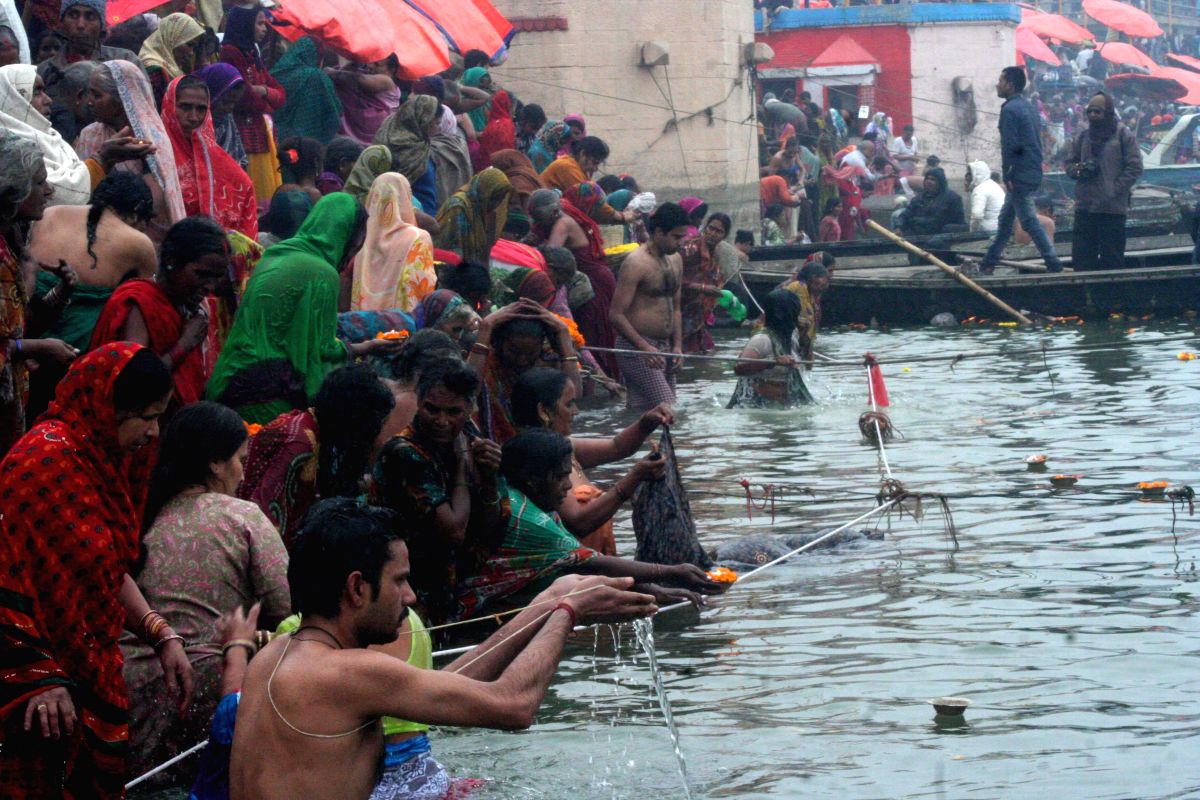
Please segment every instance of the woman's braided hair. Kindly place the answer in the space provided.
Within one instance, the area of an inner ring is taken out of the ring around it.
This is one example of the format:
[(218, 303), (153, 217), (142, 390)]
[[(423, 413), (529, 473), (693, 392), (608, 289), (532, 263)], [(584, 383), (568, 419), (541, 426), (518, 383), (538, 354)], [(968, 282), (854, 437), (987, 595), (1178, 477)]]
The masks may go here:
[(92, 269), (98, 266), (98, 259), (92, 248), (96, 240), (98, 223), (104, 211), (110, 209), (123, 218), (133, 218), (147, 222), (154, 217), (153, 196), (148, 186), (140, 177), (129, 172), (118, 171), (109, 175), (102, 180), (93, 192), (86, 221), (87, 251), (92, 260)]

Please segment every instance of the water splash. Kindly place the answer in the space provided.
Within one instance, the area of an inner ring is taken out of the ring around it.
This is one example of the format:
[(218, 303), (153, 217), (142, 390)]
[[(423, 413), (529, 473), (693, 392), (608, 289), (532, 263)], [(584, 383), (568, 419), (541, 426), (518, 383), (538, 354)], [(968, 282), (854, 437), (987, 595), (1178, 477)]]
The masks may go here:
[(686, 762), (680, 746), (680, 740), (669, 699), (666, 692), (661, 672), (657, 663), (652, 618), (645, 618), (632, 622), (637, 641), (646, 654), (656, 695), (671, 739), (685, 795), (688, 800), (692, 800)]

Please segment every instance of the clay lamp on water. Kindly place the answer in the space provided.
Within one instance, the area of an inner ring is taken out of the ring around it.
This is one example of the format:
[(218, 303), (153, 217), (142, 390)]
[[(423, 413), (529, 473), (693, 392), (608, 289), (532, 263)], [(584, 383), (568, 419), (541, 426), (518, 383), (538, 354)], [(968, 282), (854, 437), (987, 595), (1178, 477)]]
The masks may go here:
[(959, 697), (942, 697), (926, 701), (933, 706), (935, 711), (935, 717), (953, 717), (962, 718), (967, 707), (971, 705), (971, 701), (965, 698)]
[(1082, 476), (1080, 475), (1060, 475), (1051, 476), (1050, 481), (1053, 487), (1058, 488), (1069, 488), (1074, 486)]
[(1028, 456), (1025, 460), (1027, 468), (1030, 472), (1044, 472), (1047, 468), (1047, 462), (1048, 456), (1044, 454)]
[(1150, 482), (1140, 482), (1136, 487), (1141, 491), (1143, 499), (1158, 499), (1163, 497), (1169, 484), (1169, 481), (1152, 481)]

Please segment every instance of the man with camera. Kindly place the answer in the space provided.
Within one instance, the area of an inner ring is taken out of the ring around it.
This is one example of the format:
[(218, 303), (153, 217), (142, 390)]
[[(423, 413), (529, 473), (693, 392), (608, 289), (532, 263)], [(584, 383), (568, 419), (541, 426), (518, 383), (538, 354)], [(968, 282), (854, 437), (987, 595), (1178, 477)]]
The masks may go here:
[(1076, 199), (1072, 246), (1072, 260), (1075, 271), (1123, 268), (1126, 239), (1125, 227), (1132, 187), (1143, 172), (1142, 156), (1134, 134), (1119, 121), (1112, 99), (1101, 91), (1091, 97), (1086, 107), (1088, 126), (1076, 135), (1066, 161), (1066, 175), (1076, 180)]
[(1039, 114), (1022, 94), (1027, 83), (1023, 68), (1014, 66), (1003, 69), (997, 84), (997, 95), (1005, 101), (1001, 109), (999, 127), (1001, 136), (1002, 174), (1007, 195), (1000, 212), (997, 232), (980, 266), (980, 272), (989, 273), (993, 271), (1013, 233), (1015, 217), (1019, 219), (1024, 230), (1029, 233), (1050, 272), (1059, 272), (1064, 268), (1037, 217), (1033, 197), (1042, 182), (1042, 146)]

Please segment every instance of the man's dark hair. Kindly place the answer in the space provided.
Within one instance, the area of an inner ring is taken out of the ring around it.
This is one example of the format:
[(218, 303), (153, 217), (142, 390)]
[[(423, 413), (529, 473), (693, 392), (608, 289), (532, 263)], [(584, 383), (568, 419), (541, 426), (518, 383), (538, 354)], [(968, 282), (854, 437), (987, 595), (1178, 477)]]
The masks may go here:
[(538, 481), (544, 480), (552, 471), (559, 469), (572, 452), (572, 446), (569, 439), (548, 429), (535, 428), (523, 431), (503, 445), (500, 471), (504, 478), (521, 491)]
[(623, 188), (622, 180), (619, 176), (612, 174), (608, 174), (598, 179), (596, 182), (604, 191), (606, 195), (617, 191)]
[(485, 52), (477, 49), (472, 49), (463, 54), (463, 61), (464, 69), (470, 69), (476, 67), (489, 67), (492, 58)]
[(610, 154), (609, 146), (600, 138), (593, 136), (585, 136), (572, 143), (571, 148), (572, 155), (576, 157), (583, 156), (587, 156), (597, 161), (601, 162), (606, 161)]
[(1002, 73), (1002, 78), (1009, 83), (1018, 94), (1023, 92), (1027, 84), (1027, 78), (1024, 68), (1017, 66), (1012, 66), (1003, 68)]
[(317, 485), (320, 497), (352, 497), (360, 494), (362, 478), (368, 470), (372, 446), (395, 403), (394, 395), (373, 371), (364, 364), (352, 364), (334, 370), (326, 376), (311, 403), (319, 428)]
[(559, 370), (542, 367), (534, 367), (520, 376), (513, 386), (510, 402), (511, 415), (516, 426), (524, 428), (544, 428), (544, 423), (539, 415), (539, 405), (549, 408), (555, 405), (562, 394), (568, 379), (565, 373)]
[(338, 615), (346, 580), (352, 572), (360, 572), (372, 590), (372, 600), (379, 597), (383, 565), (389, 560), (391, 543), (402, 538), (400, 520), (396, 512), (348, 498), (324, 499), (314, 505), (304, 517), (291, 554), (288, 570), (292, 609), (296, 613), (332, 618)]
[(523, 106), (518, 115), (518, 123), (526, 123), (539, 127), (545, 125), (547, 121), (547, 115), (540, 105), (531, 103)]
[(798, 272), (797, 277), (802, 281), (806, 282), (824, 277), (828, 277), (828, 271), (825, 266), (814, 261), (809, 261)]
[(469, 366), (460, 360), (445, 359), (437, 363), (432, 364), (421, 373), (418, 380), (417, 391), (418, 398), (423, 398), (435, 388), (441, 387), (458, 397), (473, 401), (480, 387), (480, 376)]
[(395, 359), (395, 378), (407, 385), (417, 381), (424, 372), (434, 365), (447, 361), (461, 361), (461, 352), (459, 347), (449, 335), (434, 328), (425, 328), (412, 335)]
[(725, 234), (727, 237), (732, 229), (732, 221), (728, 214), (721, 212), (715, 212), (708, 217), (708, 222), (710, 223), (715, 220), (720, 221), (724, 228)]
[[(768, 219), (774, 219), (778, 217), (783, 213), (784, 207), (778, 203), (772, 203), (767, 206), (763, 213), (763, 216)], [(837, 198), (831, 198), (827, 203), (827, 209), (830, 202), (837, 200)]]
[(926, 160), (926, 168), (935, 168), (939, 166), (941, 162), (939, 157), (935, 155), (929, 155)]
[(460, 265), (439, 270), (439, 279), (438, 288), (452, 290), (464, 298), (478, 297), (488, 295), (492, 288), (491, 276), (486, 266), (472, 262), (465, 262)]
[(749, 230), (745, 229), (738, 229), (735, 234), (735, 244), (747, 244), (753, 246), (755, 242), (753, 233)]
[(676, 228), (689, 225), (689, 218), (687, 212), (678, 204), (671, 202), (665, 202), (659, 206), (649, 218), (647, 223), (648, 231), (652, 234), (656, 231), (667, 233)]

